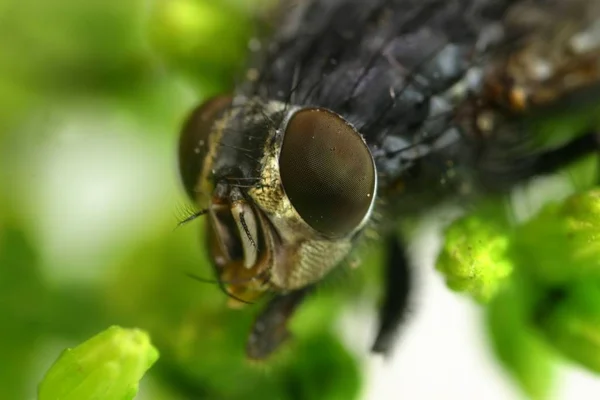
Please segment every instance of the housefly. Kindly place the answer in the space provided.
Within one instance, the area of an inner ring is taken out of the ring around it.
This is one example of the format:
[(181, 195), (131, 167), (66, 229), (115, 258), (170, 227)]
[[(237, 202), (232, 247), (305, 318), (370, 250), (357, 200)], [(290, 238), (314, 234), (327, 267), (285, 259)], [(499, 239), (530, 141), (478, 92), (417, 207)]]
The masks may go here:
[(208, 248), (218, 281), (236, 305), (251, 302), (268, 293), (272, 296), (250, 330), (246, 352), (251, 359), (265, 359), (288, 338), (287, 321), (319, 282), (342, 263), (374, 228), (387, 247), (386, 285), (373, 352), (387, 353), (409, 302), (411, 270), (403, 245), (409, 238), (401, 237), (394, 228), (398, 221), (420, 214), (447, 200), (468, 201), (505, 192), (524, 180), (557, 170), (584, 155), (599, 150), (595, 130), (584, 126), (570, 137), (540, 145), (527, 122), (538, 115), (586, 105), (598, 98), (600, 78), (600, 0), (308, 0), (282, 2), (275, 18), (277, 22), (269, 38), (254, 39), (248, 69), (235, 91), (210, 98), (193, 111), (182, 128), (179, 146), (179, 169), (186, 192), (207, 218)]

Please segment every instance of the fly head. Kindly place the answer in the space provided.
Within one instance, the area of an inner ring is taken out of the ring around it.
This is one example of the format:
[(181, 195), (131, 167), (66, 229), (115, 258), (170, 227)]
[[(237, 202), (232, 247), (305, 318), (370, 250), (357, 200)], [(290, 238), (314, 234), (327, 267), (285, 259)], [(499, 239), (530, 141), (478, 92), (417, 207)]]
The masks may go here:
[(220, 96), (208, 100), (192, 112), (182, 129), (179, 148), (179, 168), (182, 181), (189, 196), (206, 213), (210, 256), (218, 278), (232, 298), (231, 304), (236, 305), (256, 299), (266, 292), (281, 294), (304, 288), (320, 280), (346, 257), (368, 222), (375, 203), (377, 184), (376, 167), (369, 148), (360, 133), (341, 116), (327, 109), (291, 106), (283, 103)]

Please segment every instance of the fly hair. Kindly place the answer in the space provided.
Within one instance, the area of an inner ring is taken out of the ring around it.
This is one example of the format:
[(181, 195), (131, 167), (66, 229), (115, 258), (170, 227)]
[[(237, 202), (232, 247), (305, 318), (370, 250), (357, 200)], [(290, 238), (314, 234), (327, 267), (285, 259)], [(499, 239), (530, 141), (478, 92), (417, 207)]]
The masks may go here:
[[(447, 43), (446, 42), (421, 61), (408, 73), (404, 79), (403, 85), (398, 92), (394, 92), (394, 96), (389, 96), (391, 97), (387, 107), (386, 107), (370, 122), (365, 123), (361, 128), (361, 130), (371, 130), (379, 122), (396, 106), (398, 98), (409, 88), (411, 84), (415, 84), (419, 85), (416, 79), (422, 67), (437, 56), (447, 45)], [(390, 134), (390, 130), (384, 130), (383, 135), (378, 135), (377, 144), (381, 145), (383, 139)], [(430, 99), (431, 94), (427, 94), (426, 101)]]
[(244, 156), (252, 161), (257, 162), (255, 163), (260, 163), (260, 160), (256, 159), (256, 158), (251, 156), (252, 151), (248, 149), (242, 148), (224, 143), (222, 142), (218, 142), (219, 145), (225, 147), (233, 149), (238, 151)]
[[(385, 39), (372, 54), (367, 64), (351, 88), (349, 94), (344, 99), (340, 105), (343, 109), (353, 99), (356, 93), (356, 90), (367, 76), (370, 71), (374, 66), (376, 62), (383, 53), (384, 49), (394, 40), (399, 33), (410, 31), (414, 27), (422, 26), (436, 13), (431, 11), (435, 8), (440, 8), (442, 1), (437, 1), (432, 3), (431, 7), (421, 9), (417, 8), (413, 15), (409, 15), (407, 19), (401, 23), (401, 28), (397, 31), (393, 29)], [(383, 7), (381, 11), (385, 11), (385, 7)], [(428, 15), (423, 15), (426, 11)]]
[(194, 280), (202, 283), (211, 284), (229, 284), (234, 285), (247, 283), (260, 278), (262, 274), (257, 274), (257, 275), (242, 279), (232, 280), (222, 280), (206, 278), (197, 275), (191, 272), (185, 272), (186, 276)]
[(208, 209), (197, 210), (188, 204), (186, 203), (178, 208), (177, 212), (178, 216), (177, 217), (178, 221), (176, 227), (173, 229), (176, 229), (191, 222), (204, 215), (208, 212)]
[[(439, 138), (439, 135), (431, 136), (425, 136), (428, 132), (423, 129), (420, 133), (425, 135), (414, 135), (417, 137), (423, 136), (422, 140), (416, 141), (409, 145), (400, 149), (392, 151), (385, 151), (374, 154), (374, 158), (378, 159), (381, 158), (392, 158), (402, 153), (413, 149), (419, 146), (426, 144)], [(454, 114), (454, 110), (448, 110), (450, 111), (443, 112), (427, 118), (424, 122), (426, 122), (434, 120), (452, 116)], [(443, 131), (439, 132), (443, 134)], [(443, 147), (437, 149), (443, 149)]]

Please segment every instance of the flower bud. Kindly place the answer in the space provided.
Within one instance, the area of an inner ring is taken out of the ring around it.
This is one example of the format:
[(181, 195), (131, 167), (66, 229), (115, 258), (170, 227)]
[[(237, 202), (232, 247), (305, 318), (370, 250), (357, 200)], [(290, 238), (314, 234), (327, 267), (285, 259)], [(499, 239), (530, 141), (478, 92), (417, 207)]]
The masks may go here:
[(148, 336), (145, 332), (135, 329), (126, 329), (116, 326), (112, 326), (80, 345), (72, 349), (66, 349), (48, 371), (39, 386), (38, 395), (38, 400), (76, 400), (99, 399), (129, 400), (134, 398), (138, 390), (138, 384), (143, 375), (154, 363), (158, 358), (158, 352), (152, 345)]
[(459, 219), (449, 226), (445, 233), (445, 243), (437, 261), (436, 268), (445, 275), (447, 285), (453, 290), (467, 293), (480, 302), (488, 302), (512, 273), (513, 266), (507, 255), (510, 242), (508, 234), (504, 226), (498, 219), (499, 214), (494, 218), (489, 218), (490, 209), (486, 209), (481, 212), (469, 215)]

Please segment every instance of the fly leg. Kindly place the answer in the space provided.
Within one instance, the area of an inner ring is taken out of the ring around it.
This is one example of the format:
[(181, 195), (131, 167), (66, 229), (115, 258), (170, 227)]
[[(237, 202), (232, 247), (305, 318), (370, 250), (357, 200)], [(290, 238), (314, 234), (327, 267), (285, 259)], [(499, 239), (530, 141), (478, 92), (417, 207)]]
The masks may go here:
[(536, 174), (542, 175), (551, 173), (558, 169), (563, 167), (580, 158), (595, 153), (598, 165), (596, 174), (597, 174), (595, 185), (600, 185), (600, 133), (596, 132), (591, 132), (574, 140), (570, 143), (559, 149), (545, 154), (538, 159), (534, 170)]
[(398, 237), (392, 236), (388, 238), (386, 245), (387, 249), (387, 256), (385, 270), (385, 289), (383, 303), (380, 310), (380, 319), (378, 332), (372, 348), (373, 352), (381, 354), (388, 354), (393, 346), (395, 337), (399, 327), (404, 321), (405, 316), (408, 309), (412, 278), (409, 267), (408, 259), (405, 250)]
[(534, 169), (534, 173), (537, 175), (542, 175), (554, 173), (557, 169), (562, 168), (584, 156), (589, 155), (595, 152), (598, 153), (598, 134), (596, 133), (590, 132), (575, 139), (561, 148), (553, 151), (548, 152), (540, 156), (536, 162)]
[(268, 357), (293, 335), (287, 330), (287, 324), (297, 308), (303, 301), (312, 288), (305, 288), (282, 295), (278, 295), (270, 300), (266, 307), (259, 315), (255, 321), (249, 336), (246, 349), (247, 356), (251, 359), (256, 360), (262, 360)]

